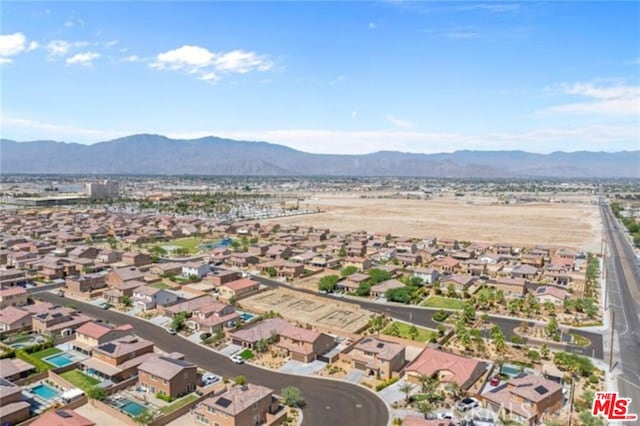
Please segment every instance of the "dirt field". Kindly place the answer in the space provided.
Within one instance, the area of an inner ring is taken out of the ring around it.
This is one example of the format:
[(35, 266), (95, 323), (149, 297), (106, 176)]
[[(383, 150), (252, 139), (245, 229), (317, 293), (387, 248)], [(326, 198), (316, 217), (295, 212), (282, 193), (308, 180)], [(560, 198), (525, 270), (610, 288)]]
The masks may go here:
[(241, 301), (241, 305), (247, 309), (260, 312), (274, 311), (280, 313), (287, 320), (333, 330), (337, 332), (356, 333), (366, 327), (372, 314), (368, 311), (360, 309), (357, 305), (335, 301), (337, 302), (329, 304), (322, 298), (302, 294), (298, 292), (282, 289), (278, 289), (249, 297)]
[(600, 250), (601, 220), (597, 205), (584, 202), (562, 203), (541, 203), (506, 205), (492, 205), (490, 198), (447, 198), (427, 200), (389, 199), (366, 199), (344, 196), (316, 196), (300, 202), (300, 206), (319, 207), (324, 213), (269, 220), (264, 222), (274, 222), (326, 227), (339, 232), (359, 230), (390, 233), (394, 235), (421, 237), (434, 236), (442, 238), (488, 242), (505, 242), (524, 245), (545, 244), (595, 251)]

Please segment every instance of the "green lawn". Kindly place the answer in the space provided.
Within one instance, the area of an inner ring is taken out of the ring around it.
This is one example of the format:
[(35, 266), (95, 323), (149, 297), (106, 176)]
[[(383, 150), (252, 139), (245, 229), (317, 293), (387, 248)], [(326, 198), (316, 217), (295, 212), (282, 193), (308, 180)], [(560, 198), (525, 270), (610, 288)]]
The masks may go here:
[(171, 288), (170, 286), (163, 282), (157, 282), (159, 283), (150, 284), (149, 287), (151, 287), (163, 290), (164, 289)]
[(190, 237), (186, 238), (181, 238), (169, 241), (160, 245), (171, 245), (178, 246), (187, 250), (191, 254), (195, 254), (200, 250), (198, 246), (202, 243), (202, 239), (198, 237)]
[(240, 353), (240, 357), (241, 355), (242, 359), (247, 360), (253, 359), (255, 355), (254, 354), (251, 350), (247, 349), (245, 349)]
[(59, 349), (54, 347), (37, 352), (31, 354), (31, 356), (41, 360), (46, 357), (57, 354), (63, 352)]
[(162, 414), (167, 414), (172, 412), (192, 402), (198, 398), (198, 396), (192, 393), (179, 399), (168, 405), (159, 409)]
[(71, 370), (59, 375), (63, 378), (84, 391), (87, 392), (97, 384), (101, 382), (97, 379), (89, 376), (77, 370)]
[(443, 297), (441, 296), (429, 296), (422, 304), (422, 306), (430, 307), (434, 308), (455, 309), (462, 309), (463, 301), (459, 299)]
[[(398, 337), (404, 338), (409, 340), (413, 340), (409, 332), (411, 325), (404, 323), (394, 321), (387, 326), (382, 332), (382, 334), (389, 335), (393, 335), (392, 330), (395, 324), (397, 325), (398, 333)], [(416, 327), (418, 332), (418, 333), (414, 341), (423, 342), (429, 341), (432, 337), (437, 336), (438, 333), (421, 327)]]

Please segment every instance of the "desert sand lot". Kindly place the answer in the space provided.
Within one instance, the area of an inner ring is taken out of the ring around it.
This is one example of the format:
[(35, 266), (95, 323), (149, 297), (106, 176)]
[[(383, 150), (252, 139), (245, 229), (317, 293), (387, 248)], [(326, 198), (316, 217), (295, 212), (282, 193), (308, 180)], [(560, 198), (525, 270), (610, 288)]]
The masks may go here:
[(356, 333), (366, 327), (372, 314), (368, 311), (361, 309), (358, 305), (342, 302), (328, 303), (325, 299), (285, 289), (276, 289), (248, 297), (240, 302), (242, 306), (254, 311), (261, 312), (275, 311), (280, 313), (284, 319), (327, 329), (349, 333)]
[(596, 252), (600, 250), (601, 226), (600, 213), (596, 204), (576, 203), (540, 203), (505, 205), (493, 205), (480, 199), (461, 199), (449, 198), (425, 200), (389, 199), (368, 199), (340, 196), (316, 196), (300, 202), (300, 206), (319, 207), (324, 213), (276, 219), (266, 221), (328, 228), (339, 232), (359, 230), (388, 233), (395, 235), (418, 237), (432, 236), (462, 240), (489, 242), (502, 242), (525, 245), (546, 244)]

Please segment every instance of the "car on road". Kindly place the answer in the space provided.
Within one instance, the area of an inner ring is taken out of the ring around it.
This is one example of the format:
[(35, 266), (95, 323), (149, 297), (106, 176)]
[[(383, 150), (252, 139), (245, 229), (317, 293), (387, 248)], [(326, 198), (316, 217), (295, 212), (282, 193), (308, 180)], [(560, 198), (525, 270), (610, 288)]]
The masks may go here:
[(66, 296), (65, 295), (64, 291), (62, 290), (58, 290), (56, 294), (58, 295), (56, 296), (62, 297)]
[(173, 328), (168, 328), (167, 331), (170, 335), (176, 335), (177, 333), (177, 331)]
[(468, 397), (466, 397), (458, 402), (456, 405), (456, 408), (461, 411), (466, 411), (479, 407), (479, 401), (474, 398)]
[(98, 305), (101, 309), (106, 310), (110, 308), (112, 306), (108, 303), (104, 302), (105, 303), (102, 303)]
[(244, 360), (240, 354), (234, 354), (236, 355), (232, 355), (230, 358), (234, 363), (239, 364), (244, 364)]
[(441, 413), (437, 413), (437, 419), (444, 420), (452, 420), (454, 417), (452, 413), (448, 412), (439, 412)]

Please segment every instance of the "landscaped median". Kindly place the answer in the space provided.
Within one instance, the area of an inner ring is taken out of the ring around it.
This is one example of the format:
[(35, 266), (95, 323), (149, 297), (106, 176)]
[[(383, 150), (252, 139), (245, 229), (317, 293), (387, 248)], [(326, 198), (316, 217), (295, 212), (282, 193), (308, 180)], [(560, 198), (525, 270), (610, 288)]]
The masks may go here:
[(459, 299), (445, 297), (439, 296), (430, 296), (420, 305), (423, 306), (432, 308), (449, 309), (462, 309), (464, 301)]
[(428, 329), (397, 321), (394, 321), (382, 330), (382, 334), (398, 337), (419, 342), (425, 342), (437, 338), (438, 334), (437, 332), (429, 330)]

